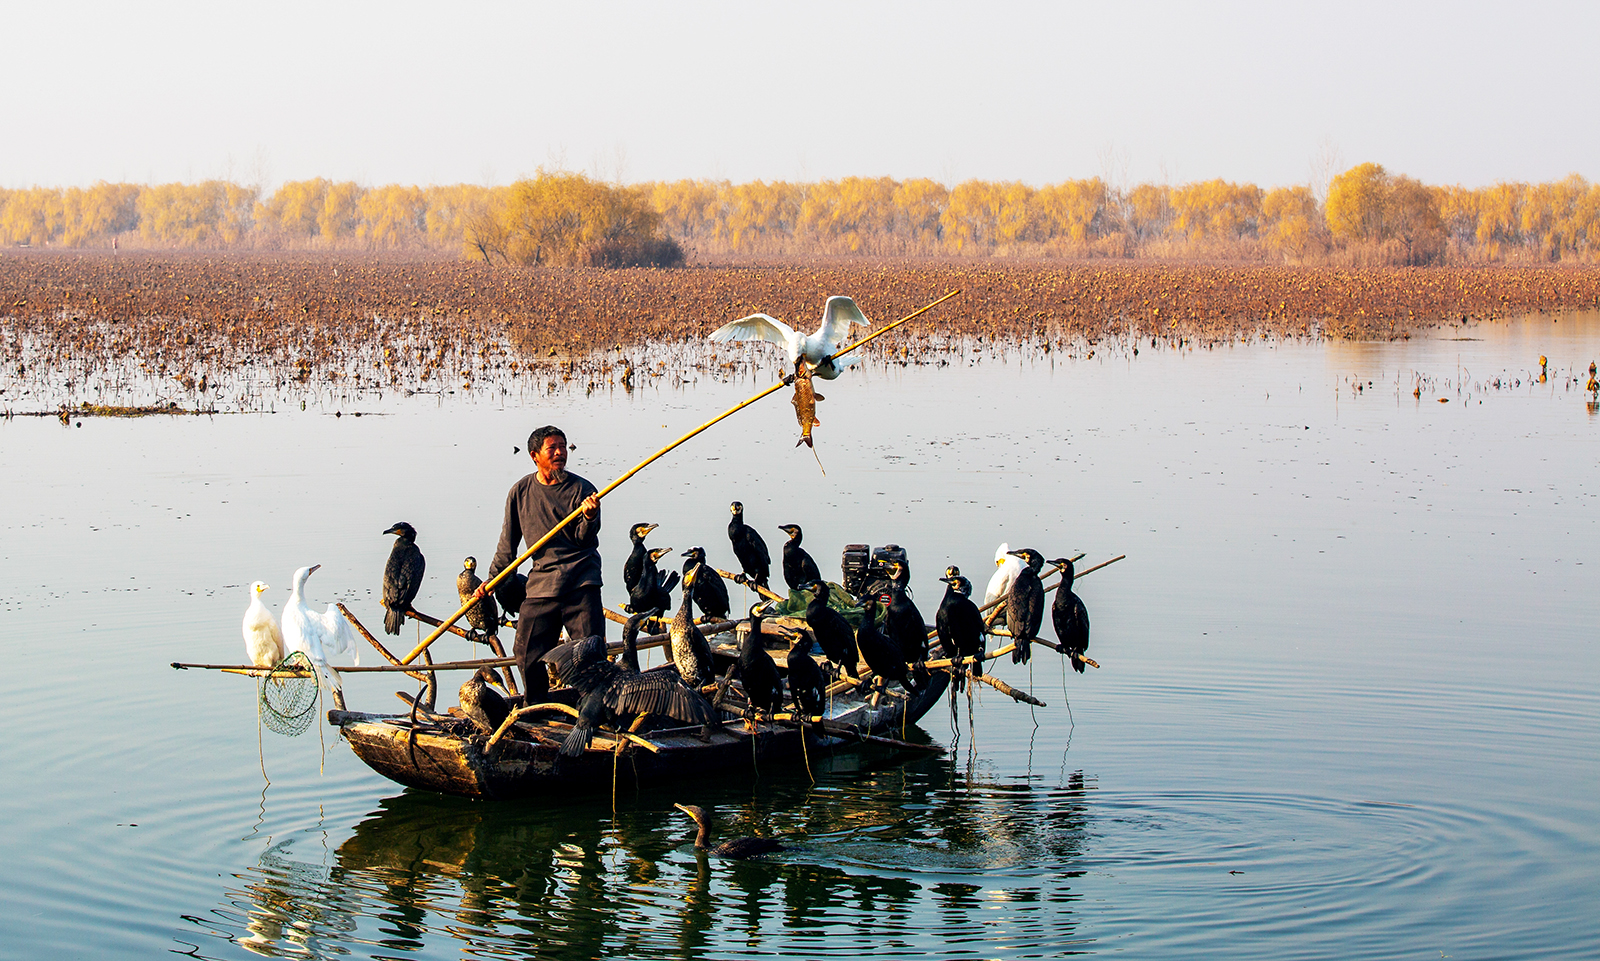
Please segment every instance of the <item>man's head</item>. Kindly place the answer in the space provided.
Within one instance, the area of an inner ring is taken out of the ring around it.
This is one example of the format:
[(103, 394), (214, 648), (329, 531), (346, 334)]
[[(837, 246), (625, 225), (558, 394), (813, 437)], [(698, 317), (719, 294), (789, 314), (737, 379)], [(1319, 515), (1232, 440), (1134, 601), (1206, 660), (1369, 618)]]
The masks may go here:
[(549, 475), (558, 474), (565, 469), (568, 446), (566, 436), (559, 428), (547, 425), (536, 429), (528, 436), (528, 451), (542, 474)]

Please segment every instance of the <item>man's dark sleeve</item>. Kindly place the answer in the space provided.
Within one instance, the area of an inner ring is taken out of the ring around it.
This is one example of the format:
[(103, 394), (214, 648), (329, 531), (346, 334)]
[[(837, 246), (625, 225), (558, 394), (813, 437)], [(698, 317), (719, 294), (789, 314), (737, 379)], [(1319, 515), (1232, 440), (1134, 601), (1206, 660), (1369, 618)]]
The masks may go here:
[[(575, 541), (581, 548), (597, 549), (599, 542), (598, 536), (601, 525), (601, 508), (597, 506), (595, 516), (591, 519), (581, 514), (573, 523), (573, 536)], [(590, 495), (598, 492), (591, 483), (586, 482), (580, 493), (579, 504)]]
[(518, 553), (517, 549), (522, 537), (519, 506), (516, 499), (516, 487), (514, 486), (507, 496), (501, 535), (486, 580), (491, 580), (513, 561)]

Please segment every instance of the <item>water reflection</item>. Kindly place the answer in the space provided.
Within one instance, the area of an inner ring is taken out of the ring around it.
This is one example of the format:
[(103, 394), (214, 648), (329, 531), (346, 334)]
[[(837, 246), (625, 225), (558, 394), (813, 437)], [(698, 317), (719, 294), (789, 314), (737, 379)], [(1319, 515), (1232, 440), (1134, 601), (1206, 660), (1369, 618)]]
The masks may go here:
[[(1092, 816), (1093, 779), (1076, 772), (1058, 787), (973, 781), (950, 756), (901, 763), (852, 757), (854, 771), (822, 773), (815, 784), (802, 776), (715, 787), (691, 784), (628, 799), (613, 813), (605, 795), (577, 802), (483, 803), (408, 791), (385, 799), (317, 864), (322, 848), (311, 835), (278, 841), (226, 891), (224, 906), (190, 924), (249, 951), (269, 956), (507, 954), (547, 957), (767, 957), (798, 952), (814, 957), (878, 952), (992, 955), (998, 938), (1009, 947), (1058, 948), (1074, 938), (1071, 881), (1081, 876)], [(668, 806), (678, 798), (715, 806), (715, 836), (762, 833), (785, 837), (788, 850), (763, 861), (736, 862), (710, 858), (692, 847), (692, 823)], [(213, 945), (195, 956), (222, 956)]]

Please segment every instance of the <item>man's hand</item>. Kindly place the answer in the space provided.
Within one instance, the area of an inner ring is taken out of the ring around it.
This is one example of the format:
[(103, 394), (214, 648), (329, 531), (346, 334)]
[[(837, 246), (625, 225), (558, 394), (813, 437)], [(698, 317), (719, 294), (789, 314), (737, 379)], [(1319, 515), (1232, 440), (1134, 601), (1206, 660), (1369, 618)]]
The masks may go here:
[(480, 601), (487, 596), (487, 584), (480, 584), (480, 586), (475, 589), (471, 596), (473, 601)]
[(581, 505), (584, 517), (591, 520), (598, 514), (599, 508), (599, 497), (598, 493), (594, 493), (585, 498)]

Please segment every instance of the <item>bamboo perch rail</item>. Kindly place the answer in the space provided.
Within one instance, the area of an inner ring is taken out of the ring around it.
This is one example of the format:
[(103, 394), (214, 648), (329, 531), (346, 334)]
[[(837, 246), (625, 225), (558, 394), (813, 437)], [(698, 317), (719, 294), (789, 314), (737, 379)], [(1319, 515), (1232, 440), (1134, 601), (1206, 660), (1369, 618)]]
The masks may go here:
[(788, 599), (767, 588), (741, 579), (743, 574), (736, 574), (716, 568), (711, 568), (714, 572), (725, 579), (748, 587), (756, 591), (758, 595), (768, 600), (781, 602)]
[[(785, 378), (709, 420), (659, 450), (597, 492), (597, 499), (602, 500), (648, 465), (722, 420), (781, 389), (789, 383), (791, 378)], [(552, 539), (583, 513), (581, 507), (568, 515), (497, 574), (482, 586), (485, 593), (491, 592), (496, 585), (537, 553)], [(893, 323), (832, 354), (830, 359), (839, 357), (959, 294), (960, 290), (956, 289)], [(410, 664), (453, 624), (467, 613), (479, 601), (471, 599), (401, 660), (403, 664)]]
[[(399, 661), (382, 643), (375, 638), (348, 609), (342, 602), (337, 602), (336, 606), (341, 613), (364, 639), (382, 655), (390, 664), (399, 666)], [(429, 676), (426, 672), (418, 670), (406, 670), (407, 675), (421, 682), (426, 682)]]
[[(389, 665), (355, 666), (334, 668), (341, 674), (358, 673), (429, 673), (438, 671), (475, 670), (480, 667), (498, 667), (515, 664), (514, 658), (507, 657), (448, 662), (420, 665), (395, 664)], [(249, 665), (238, 665), (180, 662), (171, 662), (170, 666), (177, 670), (194, 669), (213, 670), (250, 676), (264, 676), (273, 673), (277, 668)], [(285, 676), (312, 676), (311, 672), (292, 667), (279, 672)]]

